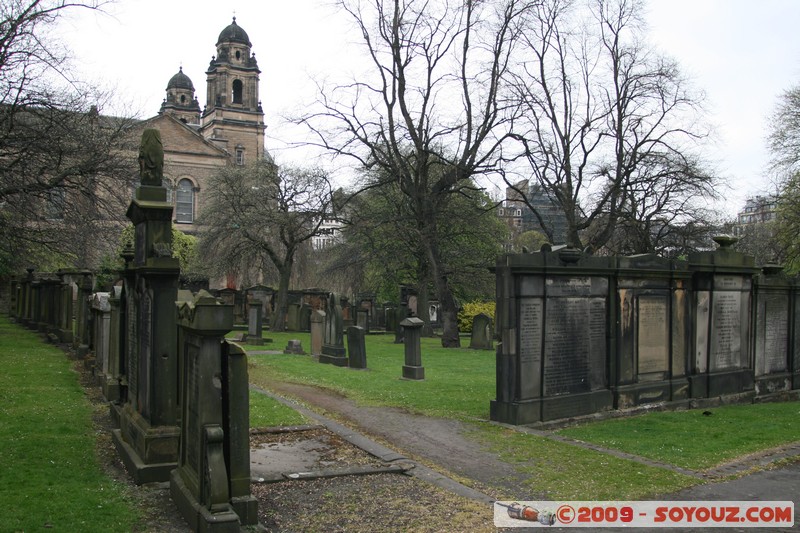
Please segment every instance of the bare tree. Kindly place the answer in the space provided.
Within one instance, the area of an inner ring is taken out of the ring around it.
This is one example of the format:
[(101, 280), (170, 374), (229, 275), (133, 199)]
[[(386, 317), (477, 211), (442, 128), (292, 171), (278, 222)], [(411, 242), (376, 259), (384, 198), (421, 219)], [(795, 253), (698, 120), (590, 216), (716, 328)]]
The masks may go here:
[[(530, 12), (523, 38), (526, 51), (523, 62), (511, 73), (528, 127), (515, 130), (534, 180), (563, 211), (567, 228), (566, 242), (573, 247), (599, 249), (611, 241), (620, 224), (641, 227), (637, 245), (649, 247), (638, 251), (653, 251), (651, 230), (646, 221), (657, 217), (661, 226), (663, 221), (684, 221), (693, 214), (695, 199), (714, 197), (717, 182), (696, 156), (697, 143), (706, 136), (698, 121), (702, 115), (699, 97), (691, 93), (675, 62), (652, 53), (641, 40), (641, 24), (638, 17), (644, 7), (639, 0), (591, 0), (588, 9), (570, 0), (545, 0)], [(550, 239), (554, 229), (531, 202), (527, 202)]]
[(99, 9), (104, 2), (90, 1), (82, 2), (30, 0), (5, 2), (0, 6), (0, 216), (2, 223), (0, 234), (0, 263), (6, 272), (27, 264), (52, 266), (69, 263), (90, 266), (98, 259), (90, 253), (110, 228), (117, 232), (119, 227), (114, 221), (122, 218), (130, 190), (127, 186), (133, 179), (134, 159), (126, 156), (124, 146), (131, 121), (127, 119), (101, 117), (98, 111), (110, 97), (82, 86), (69, 77), (64, 50), (48, 39), (48, 31), (66, 9), (78, 8)]
[(225, 166), (209, 180), (207, 187), (208, 201), (198, 222), (201, 228), (199, 236), (200, 255), (215, 274), (224, 275), (244, 265), (257, 267), (264, 274), (272, 264), (278, 275), (278, 290), (271, 328), (280, 332), (284, 329), (291, 278), (299, 249), (317, 233), (331, 205), (332, 191), (327, 177), (322, 171), (279, 168), (269, 161), (260, 160), (245, 166)]
[(469, 0), (337, 0), (337, 4), (349, 15), (357, 28), (371, 63), (370, 72), (349, 83), (320, 87), (317, 109), (298, 119), (316, 135), (316, 144), (340, 156), (350, 157), (365, 168), (375, 170), (397, 184), (409, 205), (442, 311), (443, 325), (442, 346), (459, 347), (457, 307), (449, 277), (456, 266), (443, 251), (436, 213), (446, 196), (472, 189), (475, 176), (496, 169), (502, 158), (502, 144), (511, 129), (512, 110), (504, 106), (501, 96), (510, 58), (519, 31), (518, 20), (531, 3), (520, 0), (483, 1)]

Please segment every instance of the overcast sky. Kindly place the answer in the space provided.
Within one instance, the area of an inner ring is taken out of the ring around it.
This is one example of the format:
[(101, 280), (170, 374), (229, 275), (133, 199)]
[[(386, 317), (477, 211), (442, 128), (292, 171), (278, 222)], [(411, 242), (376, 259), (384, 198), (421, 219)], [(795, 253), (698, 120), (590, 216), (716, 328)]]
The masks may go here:
[[(166, 83), (180, 68), (193, 80), (202, 107), (205, 101), (205, 74), (220, 31), (236, 16), (238, 24), (248, 33), (261, 70), (260, 94), (267, 121), (267, 148), (281, 162), (297, 161), (283, 143), (280, 115), (313, 99), (313, 86), (308, 80), (338, 73), (353, 55), (347, 44), (356, 40), (348, 24), (321, 0), (253, 0), (224, 8), (217, 1), (119, 0), (107, 10), (111, 15), (75, 14), (62, 22), (60, 37), (72, 51), (81, 77), (115, 89), (128, 108), (143, 118), (156, 114), (165, 95)], [(707, 104), (720, 141), (707, 155), (732, 182), (725, 209), (732, 213), (740, 209), (747, 196), (771, 191), (770, 180), (764, 169), (768, 163), (765, 142), (768, 118), (782, 91), (800, 83), (800, 0), (649, 0), (647, 19), (653, 44), (677, 61), (696, 86), (707, 94)]]

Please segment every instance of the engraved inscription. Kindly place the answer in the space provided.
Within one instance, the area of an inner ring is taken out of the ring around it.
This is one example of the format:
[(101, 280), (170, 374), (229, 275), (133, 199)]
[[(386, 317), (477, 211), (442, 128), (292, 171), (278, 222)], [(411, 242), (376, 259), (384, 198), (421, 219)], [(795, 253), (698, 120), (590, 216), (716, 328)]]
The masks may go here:
[(787, 370), (788, 312), (788, 305), (787, 298), (780, 296), (766, 297), (765, 310), (766, 318), (765, 322), (764, 341), (765, 373)]
[(185, 408), (187, 419), (185, 423), (187, 432), (186, 445), (186, 462), (194, 471), (199, 473), (202, 435), (200, 434), (199, 415), (198, 410), (200, 393), (199, 370), (199, 364), (198, 360), (199, 354), (198, 344), (199, 340), (196, 336), (187, 334), (185, 344), (186, 356), (185, 360), (186, 384), (186, 404)]
[(607, 319), (605, 298), (593, 298), (589, 300), (589, 319), (588, 323), (589, 343), (590, 381), (590, 385), (592, 390), (606, 387), (606, 329)]
[(666, 372), (668, 368), (668, 309), (666, 297), (639, 296), (638, 301), (638, 322), (637, 327), (638, 373)]
[(520, 300), (519, 321), (519, 356), (520, 378), (520, 398), (532, 398), (540, 395), (541, 381), (542, 342), (543, 308), (543, 300), (539, 298), (526, 298)]
[(710, 362), (713, 370), (736, 368), (741, 360), (742, 323), (741, 318), (741, 293), (732, 291), (716, 291), (713, 296), (711, 343), (711, 358)]
[(589, 300), (585, 298), (554, 298), (548, 300), (544, 343), (545, 365), (544, 391), (547, 396), (562, 394), (585, 392), (590, 389), (589, 376), (589, 354), (590, 348), (589, 321)]
[(586, 296), (590, 295), (592, 286), (591, 278), (587, 277), (553, 277), (546, 280), (548, 296), (554, 297), (559, 296)]

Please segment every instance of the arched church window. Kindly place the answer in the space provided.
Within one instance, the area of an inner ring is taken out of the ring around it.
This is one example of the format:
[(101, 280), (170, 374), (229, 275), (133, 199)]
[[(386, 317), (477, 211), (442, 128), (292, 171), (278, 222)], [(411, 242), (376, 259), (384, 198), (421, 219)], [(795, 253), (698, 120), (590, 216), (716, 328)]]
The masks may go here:
[(193, 223), (194, 213), (194, 192), (193, 183), (188, 179), (181, 179), (178, 183), (176, 191), (176, 205), (175, 209), (176, 217), (176, 222), (181, 223)]
[(184, 104), (186, 100), (186, 96), (181, 94), (180, 99), (181, 104)]
[(233, 89), (233, 95), (232, 102), (235, 104), (242, 104), (243, 100), (242, 101), (243, 95), (243, 85), (242, 81), (237, 79), (233, 81), (232, 87)]

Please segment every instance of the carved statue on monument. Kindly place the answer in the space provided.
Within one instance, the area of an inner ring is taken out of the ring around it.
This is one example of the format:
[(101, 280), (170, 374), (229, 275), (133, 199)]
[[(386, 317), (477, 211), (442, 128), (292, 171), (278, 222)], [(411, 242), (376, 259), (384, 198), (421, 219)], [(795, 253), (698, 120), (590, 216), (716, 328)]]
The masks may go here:
[(161, 186), (163, 177), (164, 155), (163, 147), (159, 130), (153, 129), (145, 129), (142, 135), (138, 158), (140, 171), (141, 184), (147, 186)]

